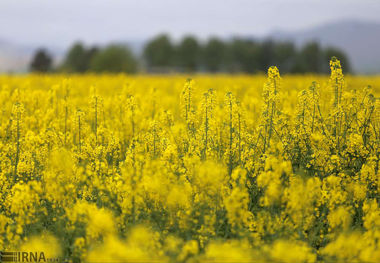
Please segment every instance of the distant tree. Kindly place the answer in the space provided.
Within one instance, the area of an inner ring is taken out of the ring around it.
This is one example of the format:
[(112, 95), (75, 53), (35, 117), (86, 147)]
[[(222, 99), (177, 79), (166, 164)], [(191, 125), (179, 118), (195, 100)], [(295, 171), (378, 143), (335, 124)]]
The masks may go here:
[(38, 49), (33, 57), (31, 62), (30, 65), (30, 71), (35, 72), (48, 72), (52, 70), (52, 62), (53, 62), (52, 58), (49, 54), (45, 49), (41, 48), (42, 49)]
[(103, 72), (107, 72), (118, 73), (118, 72), (135, 73), (137, 70), (137, 62), (132, 53), (126, 46), (116, 45), (111, 45), (102, 50), (97, 53), (91, 61), (90, 66), (90, 70), (98, 73)]
[(305, 45), (304, 45), (300, 51), (297, 56), (296, 62), (292, 71), (295, 73), (321, 73), (322, 71), (323, 65), (323, 58), (322, 60), (323, 55), (322, 50), (320, 46), (317, 42), (310, 42)]
[(173, 65), (174, 53), (174, 48), (169, 37), (164, 34), (162, 34), (149, 41), (144, 48), (143, 55), (148, 67), (169, 67)]
[(95, 56), (100, 50), (97, 46), (93, 46), (93, 47), (88, 48), (85, 53), (85, 60), (87, 64), (86, 66), (88, 71), (90, 67), (90, 65), (92, 60)]
[(243, 39), (235, 38), (229, 44), (227, 55), (228, 60), (228, 68), (230, 72), (237, 72), (254, 73), (258, 70), (258, 66), (259, 44), (252, 40), (247, 40)]
[[(249, 73), (264, 72), (272, 65), (277, 65), (282, 73), (330, 73), (329, 61), (332, 56), (336, 56), (341, 61), (344, 72), (348, 72), (351, 70), (348, 58), (345, 53), (336, 48), (330, 47), (324, 49), (316, 42), (309, 42), (298, 50), (292, 42), (276, 42), (272, 40), (258, 41), (240, 38), (235, 38), (229, 41), (223, 41), (215, 37), (211, 38), (202, 46), (194, 36), (186, 36), (176, 45), (172, 44), (169, 35), (161, 34), (151, 40), (144, 46), (143, 59), (147, 63), (148, 71), (158, 71), (163, 72), (174, 70), (186, 72), (202, 71), (211, 72), (220, 72), (220, 71)], [(98, 72), (125, 72), (132, 73), (137, 71), (137, 61), (131, 52), (127, 47), (119, 45), (112, 45), (100, 50), (96, 47), (89, 48), (78, 42), (73, 44), (69, 50), (61, 67), (63, 71), (80, 73), (89, 71)], [(33, 71), (49, 71), (51, 66), (51, 59), (45, 50), (40, 50), (41, 52), (35, 56), (33, 64)], [(48, 69), (42, 65), (49, 61)]]
[(67, 54), (63, 65), (63, 69), (66, 71), (71, 72), (84, 72), (87, 70), (87, 66), (88, 66), (85, 60), (85, 55), (86, 51), (85, 48), (82, 43), (78, 42), (77, 42), (70, 48)]
[(207, 71), (214, 72), (220, 71), (224, 69), (226, 65), (226, 47), (225, 43), (217, 38), (210, 38), (204, 47), (202, 53), (202, 63)]
[(266, 72), (269, 67), (275, 64), (275, 46), (274, 42), (270, 39), (261, 43), (259, 52), (258, 53), (258, 69), (263, 72)]
[(98, 50), (96, 47), (94, 47), (87, 49), (81, 42), (77, 42), (70, 48), (63, 63), (62, 68), (63, 71), (72, 72), (83, 73), (89, 70), (90, 64), (93, 57), (94, 57)]
[(346, 54), (342, 51), (336, 48), (332, 47), (327, 47), (323, 52), (323, 65), (324, 65), (323, 69), (323, 73), (328, 73), (330, 72), (329, 63), (330, 59), (334, 56), (340, 60), (342, 67), (344, 73), (348, 73), (351, 72), (351, 66), (348, 58)]
[(274, 65), (276, 65), (282, 73), (286, 73), (291, 71), (295, 62), (295, 60), (297, 52), (295, 47), (293, 43), (289, 42), (280, 42), (275, 44), (274, 51)]
[(184, 71), (189, 72), (193, 72), (197, 70), (199, 65), (200, 55), (200, 50), (201, 52), (200, 46), (197, 39), (195, 37), (191, 36), (187, 36), (182, 39), (182, 40), (180, 44), (178, 45), (176, 55), (176, 65), (183, 69)]

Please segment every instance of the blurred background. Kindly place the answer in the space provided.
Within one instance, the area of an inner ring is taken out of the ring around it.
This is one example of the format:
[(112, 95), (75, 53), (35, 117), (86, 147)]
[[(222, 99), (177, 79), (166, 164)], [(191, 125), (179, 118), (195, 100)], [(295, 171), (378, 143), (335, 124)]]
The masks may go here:
[(254, 73), (263, 72), (271, 65), (277, 65), (282, 73), (329, 73), (328, 61), (330, 57), (337, 56), (341, 61), (346, 72), (357, 74), (375, 74), (380, 72), (380, 0), (232, 0), (141, 0), (137, 1), (123, 0), (70, 0), (60, 1), (38, 0), (0, 0), (0, 72), (6, 73), (45, 72), (81, 73), (90, 72), (165, 73), (186, 73), (190, 72), (213, 73)]

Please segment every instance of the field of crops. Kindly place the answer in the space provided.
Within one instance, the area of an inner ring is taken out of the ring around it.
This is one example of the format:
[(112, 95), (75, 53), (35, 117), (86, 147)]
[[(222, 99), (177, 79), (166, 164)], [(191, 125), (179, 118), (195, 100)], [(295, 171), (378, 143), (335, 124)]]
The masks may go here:
[(280, 76), (276, 67), (269, 68), (267, 75), (244, 76), (196, 75), (190, 80), (187, 76), (53, 75), (0, 76), (0, 250), (43, 251), (50, 257), (58, 257), (76, 262), (330, 262), (380, 262), (380, 193), (379, 170), (380, 146), (380, 76), (343, 76), (339, 61), (331, 60), (331, 76)]

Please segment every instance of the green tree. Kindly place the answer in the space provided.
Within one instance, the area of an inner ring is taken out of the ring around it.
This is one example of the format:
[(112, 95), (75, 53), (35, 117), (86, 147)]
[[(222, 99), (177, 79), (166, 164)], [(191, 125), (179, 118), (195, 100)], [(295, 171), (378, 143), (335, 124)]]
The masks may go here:
[(72, 45), (67, 54), (61, 68), (63, 71), (70, 72), (74, 72), (83, 73), (89, 70), (90, 64), (93, 57), (94, 57), (98, 50), (96, 47), (88, 48), (85, 47), (81, 42), (77, 42)]
[(137, 70), (137, 62), (131, 51), (130, 51), (128, 47), (120, 45), (111, 45), (98, 52), (91, 61), (90, 66), (90, 70), (99, 73), (103, 72), (120, 73), (118, 72), (135, 73)]
[(294, 64), (297, 52), (293, 43), (289, 42), (280, 42), (275, 44), (274, 51), (274, 59), (275, 61), (274, 66), (275, 64), (279, 68), (280, 72), (286, 73), (291, 71)]
[(82, 43), (78, 42), (77, 42), (70, 48), (67, 54), (63, 64), (63, 69), (64, 71), (73, 72), (85, 72), (88, 68), (88, 63), (86, 63), (85, 58), (86, 51), (85, 48)]
[(182, 40), (180, 44), (178, 45), (176, 55), (176, 65), (186, 72), (193, 72), (197, 70), (199, 65), (200, 55), (200, 50), (201, 52), (200, 46), (197, 39), (195, 37), (191, 36), (187, 36), (182, 39)]
[(321, 73), (322, 71), (323, 66), (322, 65), (323, 61), (322, 56), (323, 58), (322, 50), (317, 42), (310, 42), (305, 45), (298, 54), (296, 60), (296, 62), (292, 71), (295, 73), (308, 73), (312, 72), (317, 73)]
[(226, 59), (226, 47), (225, 43), (217, 38), (210, 38), (204, 47), (202, 53), (202, 62), (206, 70), (212, 72), (216, 72), (221, 71), (225, 69)]
[(274, 65), (275, 63), (275, 43), (270, 39), (266, 40), (260, 44), (260, 50), (259, 50), (257, 59), (258, 63), (258, 67), (259, 71), (266, 72), (270, 66)]
[(173, 65), (174, 53), (174, 48), (169, 37), (165, 33), (156, 37), (147, 43), (145, 47), (144, 46), (143, 56), (149, 68), (164, 67), (169, 67)]
[(45, 49), (41, 48), (42, 49), (38, 49), (33, 57), (31, 62), (30, 65), (30, 71), (35, 72), (48, 72), (52, 70), (52, 62), (53, 62), (52, 58), (48, 52)]
[(259, 46), (257, 42), (251, 40), (247, 40), (236, 38), (231, 41), (229, 45), (227, 54), (228, 68), (230, 72), (239, 72), (252, 73), (256, 72), (258, 68), (258, 64)]

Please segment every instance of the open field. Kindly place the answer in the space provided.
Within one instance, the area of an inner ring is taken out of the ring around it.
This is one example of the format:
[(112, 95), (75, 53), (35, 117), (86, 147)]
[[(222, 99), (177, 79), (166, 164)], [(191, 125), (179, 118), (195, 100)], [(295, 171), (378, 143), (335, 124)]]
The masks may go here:
[(58, 257), (76, 262), (306, 262), (328, 261), (347, 262), (380, 262), (379, 158), (380, 152), (380, 76), (343, 76), (338, 61), (331, 61), (332, 75), (280, 76), (276, 67), (269, 68), (267, 75), (246, 76), (214, 75), (196, 75), (189, 81), (186, 76), (54, 75), (0, 76), (0, 250), (43, 251), (51, 258)]

